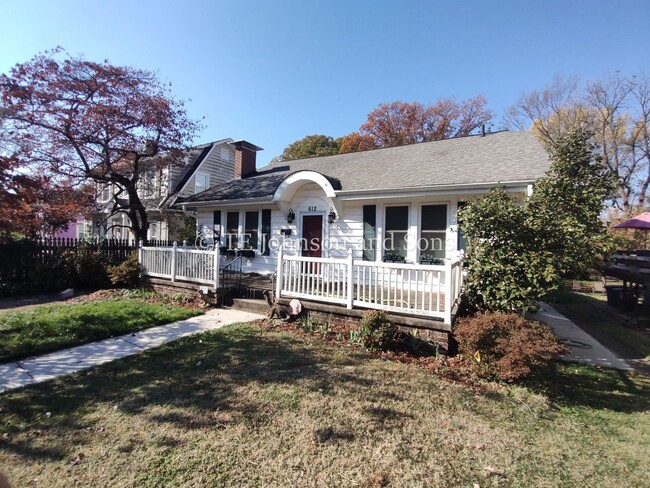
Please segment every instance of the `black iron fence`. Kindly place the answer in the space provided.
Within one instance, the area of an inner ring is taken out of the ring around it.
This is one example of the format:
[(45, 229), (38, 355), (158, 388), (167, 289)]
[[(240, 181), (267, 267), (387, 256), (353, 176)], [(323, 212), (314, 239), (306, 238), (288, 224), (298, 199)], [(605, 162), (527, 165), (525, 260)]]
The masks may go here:
[[(41, 239), (0, 242), (0, 296), (9, 296), (58, 292), (70, 287), (86, 289), (96, 289), (109, 286), (108, 268), (121, 263), (139, 247), (135, 241), (122, 239), (107, 239), (95, 240), (64, 238), (47, 238)], [(172, 246), (171, 241), (151, 240), (145, 245)]]

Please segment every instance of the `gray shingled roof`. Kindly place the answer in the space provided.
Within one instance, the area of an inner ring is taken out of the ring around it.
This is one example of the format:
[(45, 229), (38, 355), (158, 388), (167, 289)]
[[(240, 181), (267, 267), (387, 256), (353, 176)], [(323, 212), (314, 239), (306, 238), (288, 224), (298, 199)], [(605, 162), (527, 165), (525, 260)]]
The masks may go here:
[(283, 179), (289, 174), (303, 170), (311, 170), (321, 173), (335, 183), (334, 188), (342, 193), (369, 190), (392, 190), (502, 182), (531, 182), (545, 174), (550, 164), (548, 153), (532, 133), (504, 131), (480, 135), (330, 156), (278, 162), (259, 169), (254, 176), (216, 186), (196, 195), (183, 199), (182, 203), (270, 197)]

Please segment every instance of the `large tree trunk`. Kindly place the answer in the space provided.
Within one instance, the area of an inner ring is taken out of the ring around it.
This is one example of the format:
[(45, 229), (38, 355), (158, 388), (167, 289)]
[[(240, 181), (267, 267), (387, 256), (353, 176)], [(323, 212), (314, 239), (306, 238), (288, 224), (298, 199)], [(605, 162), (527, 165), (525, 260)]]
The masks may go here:
[(126, 189), (129, 197), (129, 206), (128, 213), (131, 223), (131, 230), (137, 242), (146, 241), (147, 239), (149, 225), (148, 218), (145, 207), (141, 201), (134, 184)]

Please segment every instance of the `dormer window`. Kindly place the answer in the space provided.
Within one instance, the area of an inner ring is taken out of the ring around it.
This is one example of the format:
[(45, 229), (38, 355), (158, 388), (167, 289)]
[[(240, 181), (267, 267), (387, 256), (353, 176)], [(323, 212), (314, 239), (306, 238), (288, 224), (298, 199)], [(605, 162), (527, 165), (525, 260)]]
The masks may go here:
[(197, 172), (195, 175), (195, 189), (194, 194), (199, 193), (208, 189), (209, 185), (209, 175), (205, 173)]
[(99, 196), (98, 200), (101, 202), (108, 202), (111, 197), (111, 185), (107, 183), (100, 187)]

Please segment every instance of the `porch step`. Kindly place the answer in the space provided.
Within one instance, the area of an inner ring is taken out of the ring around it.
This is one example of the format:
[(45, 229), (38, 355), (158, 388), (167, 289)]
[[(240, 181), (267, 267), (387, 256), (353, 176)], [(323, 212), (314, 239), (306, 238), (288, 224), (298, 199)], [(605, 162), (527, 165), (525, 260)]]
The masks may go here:
[(262, 299), (246, 298), (233, 298), (232, 308), (238, 310), (246, 311), (255, 313), (264, 314), (268, 312), (269, 308), (267, 304), (266, 300)]

